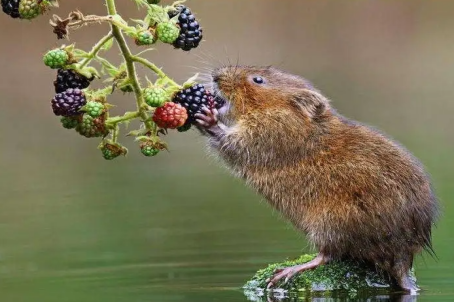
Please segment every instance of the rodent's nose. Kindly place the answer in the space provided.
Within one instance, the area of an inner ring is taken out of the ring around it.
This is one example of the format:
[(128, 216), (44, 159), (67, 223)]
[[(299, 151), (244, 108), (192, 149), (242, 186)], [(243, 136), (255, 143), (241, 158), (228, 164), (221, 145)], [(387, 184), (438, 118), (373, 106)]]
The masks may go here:
[(218, 74), (216, 71), (212, 73), (212, 78), (213, 82), (217, 82), (215, 83), (219, 82), (220, 78), (219, 72)]
[(218, 83), (220, 81), (221, 81), (222, 76), (225, 71), (225, 68), (215, 68), (217, 69), (213, 70), (212, 74), (212, 78), (213, 82)]

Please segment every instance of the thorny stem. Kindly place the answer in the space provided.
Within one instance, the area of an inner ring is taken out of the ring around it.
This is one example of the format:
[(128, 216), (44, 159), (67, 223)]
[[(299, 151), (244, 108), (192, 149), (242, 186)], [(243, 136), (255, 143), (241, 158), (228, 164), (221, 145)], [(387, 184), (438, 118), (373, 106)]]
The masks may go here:
[(112, 141), (115, 143), (117, 143), (119, 131), (119, 127), (118, 124), (115, 124), (115, 126), (112, 133)]
[(93, 23), (112, 22), (113, 22), (113, 20), (112, 16), (101, 16), (92, 15), (84, 17), (83, 18), (83, 19), (72, 22), (68, 24), (68, 28), (76, 29), (88, 24)]
[(115, 36), (113, 35), (112, 31), (105, 36), (95, 45), (93, 46), (92, 50), (88, 53), (88, 57), (83, 60), (80, 65), (80, 67), (81, 69), (91, 62), (91, 60), (96, 57), (96, 56), (103, 46)]
[(141, 115), (140, 111), (135, 111), (137, 112), (130, 112), (126, 113), (122, 116), (113, 117), (108, 119), (106, 122), (106, 124), (111, 125), (115, 125), (122, 122), (129, 121), (136, 118), (140, 117)]
[(171, 79), (159, 68), (157, 66), (146, 59), (137, 56), (133, 56), (131, 59), (136, 62), (140, 63), (145, 66), (152, 70), (154, 72), (161, 78), (165, 80), (167, 83), (171, 85), (179, 88), (180, 87), (176, 82)]
[[(116, 24), (112, 23), (112, 33), (118, 44), (122, 54), (126, 63), (128, 78), (130, 79), (134, 92), (136, 99), (138, 109), (141, 118), (145, 124), (146, 128), (153, 132), (154, 135), (156, 135), (156, 128), (150, 119), (144, 108), (146, 108), (143, 95), (142, 89), (138, 80), (138, 79), (133, 59), (134, 57), (131, 52), (120, 29)], [(114, 0), (106, 0), (106, 4), (110, 15), (115, 15), (117, 14)]]

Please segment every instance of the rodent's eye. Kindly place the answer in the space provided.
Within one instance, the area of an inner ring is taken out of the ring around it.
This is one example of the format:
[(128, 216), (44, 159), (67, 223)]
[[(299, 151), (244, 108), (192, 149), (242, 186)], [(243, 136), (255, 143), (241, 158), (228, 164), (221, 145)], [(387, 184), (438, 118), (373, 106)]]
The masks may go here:
[(264, 83), (264, 79), (263, 78), (259, 76), (255, 76), (254, 78), (253, 76), (253, 81), (258, 84), (262, 84)]

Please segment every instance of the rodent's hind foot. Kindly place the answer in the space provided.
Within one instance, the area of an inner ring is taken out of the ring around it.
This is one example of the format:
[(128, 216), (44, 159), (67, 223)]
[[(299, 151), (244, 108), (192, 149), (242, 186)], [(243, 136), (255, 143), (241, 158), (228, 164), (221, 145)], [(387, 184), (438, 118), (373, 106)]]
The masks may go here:
[(411, 295), (416, 295), (420, 289), (415, 282), (408, 274), (399, 279), (398, 283), (401, 288), (406, 292)]
[(267, 289), (271, 289), (276, 285), (279, 280), (285, 279), (284, 284), (288, 282), (292, 277), (301, 272), (308, 270), (313, 269), (321, 265), (326, 264), (330, 259), (319, 253), (314, 259), (306, 263), (289, 267), (282, 269), (277, 269), (274, 273), (273, 277), (268, 280)]

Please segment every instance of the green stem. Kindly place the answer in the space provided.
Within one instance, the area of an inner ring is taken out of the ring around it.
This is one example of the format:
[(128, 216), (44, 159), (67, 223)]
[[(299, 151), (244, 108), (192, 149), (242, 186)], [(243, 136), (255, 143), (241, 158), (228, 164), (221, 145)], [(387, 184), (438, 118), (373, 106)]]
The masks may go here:
[[(153, 124), (148, 115), (144, 109), (145, 105), (142, 89), (138, 80), (136, 70), (134, 65), (133, 56), (119, 27), (112, 22), (112, 33), (118, 44), (125, 61), (127, 69), (128, 77), (131, 81), (132, 86), (135, 94), (137, 105), (141, 118), (145, 124), (146, 128), (152, 130), (153, 128)], [(106, 0), (106, 4), (110, 15), (116, 15), (117, 13), (114, 0)]]
[(171, 79), (159, 68), (157, 66), (146, 59), (137, 56), (133, 56), (131, 59), (136, 62), (140, 63), (145, 66), (152, 70), (157, 75), (161, 78), (166, 80), (166, 82), (173, 86), (180, 88), (180, 87), (176, 82)]
[(106, 120), (106, 124), (110, 125), (114, 125), (113, 126), (119, 123), (132, 120), (141, 116), (141, 113), (138, 111), (134, 112), (128, 112), (126, 113), (122, 116), (118, 116), (109, 118)]
[(95, 45), (93, 46), (92, 50), (88, 53), (88, 57), (83, 60), (80, 65), (80, 69), (84, 68), (87, 64), (89, 64), (92, 59), (95, 58), (98, 53), (104, 45), (114, 37), (112, 31), (105, 36)]
[(112, 133), (112, 141), (115, 143), (117, 143), (119, 131), (120, 129), (118, 124), (116, 124), (114, 129)]

